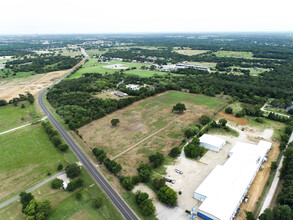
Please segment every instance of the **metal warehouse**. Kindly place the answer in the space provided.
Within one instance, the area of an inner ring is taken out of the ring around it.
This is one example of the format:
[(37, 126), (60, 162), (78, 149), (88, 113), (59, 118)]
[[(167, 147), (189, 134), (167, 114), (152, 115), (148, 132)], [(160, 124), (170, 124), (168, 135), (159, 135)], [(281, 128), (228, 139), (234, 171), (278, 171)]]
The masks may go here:
[(260, 141), (258, 145), (250, 144), (239, 142), (233, 147), (229, 153), (229, 158), (224, 165), (217, 165), (213, 171), (209, 175), (194, 192), (194, 198), (202, 202), (198, 209), (197, 214), (199, 217), (210, 220), (231, 220), (235, 215), (253, 181), (265, 158), (268, 152), (271, 148), (271, 143), (266, 141)]
[(226, 144), (226, 140), (223, 139), (212, 135), (205, 134), (200, 137), (200, 146), (202, 146), (210, 150), (214, 151), (219, 152), (222, 147)]

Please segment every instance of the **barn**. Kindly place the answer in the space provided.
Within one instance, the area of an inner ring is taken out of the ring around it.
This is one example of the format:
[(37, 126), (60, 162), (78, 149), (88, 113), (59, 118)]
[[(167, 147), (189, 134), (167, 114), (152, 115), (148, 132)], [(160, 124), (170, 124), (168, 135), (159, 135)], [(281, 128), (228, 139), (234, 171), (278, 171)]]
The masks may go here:
[(202, 146), (206, 148), (207, 149), (217, 152), (219, 152), (222, 147), (226, 144), (226, 140), (223, 139), (212, 135), (205, 134), (200, 137), (200, 146)]
[(229, 154), (229, 158), (224, 165), (217, 165), (215, 168), (194, 192), (194, 198), (202, 202), (197, 211), (197, 215), (203, 219), (212, 220), (232, 220), (237, 213), (238, 209), (245, 197), (255, 177), (263, 162), (266, 161), (266, 156), (271, 147), (271, 143), (266, 141), (260, 141), (258, 145), (239, 142), (234, 146)]

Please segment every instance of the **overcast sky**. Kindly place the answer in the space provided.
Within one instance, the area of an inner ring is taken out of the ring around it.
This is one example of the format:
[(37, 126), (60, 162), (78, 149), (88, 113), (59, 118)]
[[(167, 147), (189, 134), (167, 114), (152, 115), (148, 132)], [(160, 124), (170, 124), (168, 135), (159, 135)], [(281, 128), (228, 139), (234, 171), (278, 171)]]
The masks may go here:
[(276, 32), (281, 31), (293, 31), (293, 0), (180, 0), (89, 0), (1, 0), (0, 23), (0, 34), (71, 33), (101, 33), (146, 32), (197, 32), (270, 31)]

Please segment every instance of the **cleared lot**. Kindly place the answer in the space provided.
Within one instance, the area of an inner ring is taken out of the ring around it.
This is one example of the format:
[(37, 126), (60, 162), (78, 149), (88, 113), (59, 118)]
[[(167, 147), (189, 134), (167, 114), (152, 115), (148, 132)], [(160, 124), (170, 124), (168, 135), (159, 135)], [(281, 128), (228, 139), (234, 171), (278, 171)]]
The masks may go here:
[[(87, 144), (93, 147), (98, 147), (104, 149), (110, 158), (114, 158), (122, 164), (124, 174), (135, 174), (139, 163), (148, 160), (148, 156), (157, 151), (160, 151), (167, 155), (172, 147), (179, 145), (183, 137), (182, 129), (187, 128), (190, 124), (195, 123), (198, 118), (203, 114), (211, 115), (225, 104), (225, 100), (187, 93), (174, 91), (170, 91), (135, 103), (121, 110), (119, 110), (101, 119), (95, 121), (83, 127), (78, 130)], [(186, 104), (187, 111), (183, 114), (176, 114), (171, 111), (173, 106), (179, 102)], [(121, 121), (117, 127), (112, 127), (110, 123), (112, 118), (117, 118)]]

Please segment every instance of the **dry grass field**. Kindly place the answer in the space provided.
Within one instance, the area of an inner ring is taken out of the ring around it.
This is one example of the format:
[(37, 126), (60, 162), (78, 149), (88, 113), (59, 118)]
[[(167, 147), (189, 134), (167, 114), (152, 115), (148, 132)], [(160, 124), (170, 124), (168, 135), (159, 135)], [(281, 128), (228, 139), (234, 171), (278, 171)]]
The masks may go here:
[(207, 50), (197, 50), (186, 49), (182, 50), (176, 50), (174, 51), (180, 54), (189, 56), (196, 55), (207, 52)]
[[(187, 93), (174, 91), (170, 91), (165, 93), (139, 101), (123, 109), (113, 113), (82, 127), (78, 130), (81, 135), (90, 148), (97, 147), (105, 150), (109, 158), (114, 159), (122, 165), (124, 174), (132, 174), (136, 173), (136, 168), (140, 162), (147, 161), (148, 156), (157, 151), (163, 152), (166, 156), (172, 148), (180, 144), (183, 137), (183, 129), (196, 122), (199, 117), (203, 114), (211, 115), (222, 107), (226, 102), (225, 100)], [(180, 114), (171, 113), (172, 107), (179, 102), (184, 103), (187, 109), (186, 113)], [(110, 120), (117, 117), (120, 121), (117, 127), (111, 127)]]

